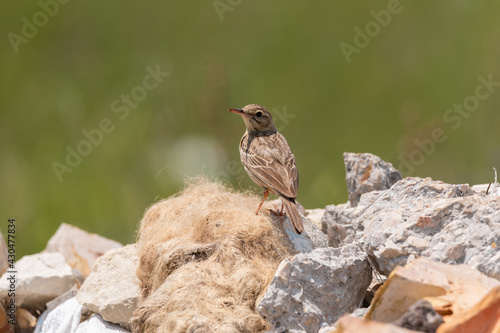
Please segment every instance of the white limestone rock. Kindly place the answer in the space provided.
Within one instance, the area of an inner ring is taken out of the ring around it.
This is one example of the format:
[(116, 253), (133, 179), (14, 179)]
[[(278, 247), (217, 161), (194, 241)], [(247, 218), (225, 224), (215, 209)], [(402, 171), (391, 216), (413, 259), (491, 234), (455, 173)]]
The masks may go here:
[(82, 286), (77, 295), (78, 302), (90, 310), (99, 314), (107, 321), (118, 324), (124, 327), (129, 327), (129, 321), (138, 304), (139, 298), (138, 279), (137, 281), (136, 272), (138, 265), (138, 259), (135, 244), (131, 244), (121, 248), (111, 250), (97, 260), (93, 270)]
[(258, 305), (257, 310), (262, 317), (271, 324), (272, 329), (278, 332), (317, 332), (324, 322), (333, 323), (345, 313), (354, 311), (362, 300), (371, 281), (371, 270), (364, 254), (353, 245), (349, 245), (343, 248), (320, 248), (304, 254), (299, 254), (282, 262), (264, 296)]
[(398, 265), (405, 265), (417, 257), (426, 257), (439, 262), (455, 264), (466, 264), (481, 271), (488, 276), (500, 279), (500, 206), (500, 196), (479, 194), (470, 189), (467, 184), (453, 185), (430, 179), (412, 178), (408, 177), (400, 181), (387, 190), (364, 194), (354, 212), (354, 224), (358, 231), (358, 242), (364, 242), (364, 250), (376, 263), (381, 273), (387, 275)]
[(15, 276), (15, 292), (16, 306), (21, 306), (27, 309), (31, 309), (44, 310), (46, 303), (69, 290), (76, 285), (76, 281), (73, 275), (71, 268), (66, 262), (63, 256), (58, 253), (40, 253), (33, 255), (25, 256), (18, 261), (15, 265), (16, 274), (10, 273), (13, 269), (9, 269), (0, 279), (0, 298), (3, 299), (8, 297), (9, 290), (11, 286), (12, 276)]
[(344, 162), (346, 170), (346, 183), (349, 194), (350, 207), (356, 207), (362, 194), (377, 190), (384, 190), (390, 188), (393, 184), (402, 179), (400, 172), (394, 168), (392, 164), (384, 161), (380, 157), (367, 153), (344, 153)]
[(70, 266), (78, 269), (87, 278), (96, 260), (110, 249), (121, 248), (122, 244), (94, 233), (90, 233), (75, 226), (64, 223), (62, 223), (56, 232), (48, 242), (44, 252), (57, 252), (62, 254)]

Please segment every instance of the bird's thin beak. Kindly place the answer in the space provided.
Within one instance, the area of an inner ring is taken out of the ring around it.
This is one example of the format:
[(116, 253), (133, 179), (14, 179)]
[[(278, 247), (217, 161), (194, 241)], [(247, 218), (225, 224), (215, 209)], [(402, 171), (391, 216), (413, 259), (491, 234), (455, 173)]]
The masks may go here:
[(229, 110), (229, 111), (234, 113), (237, 114), (241, 114), (239, 115), (243, 114), (243, 110), (240, 108), (232, 108), (227, 110)]
[(238, 108), (231, 108), (233, 109), (228, 109), (229, 111), (242, 116), (245, 117), (245, 116), (248, 117), (248, 113), (247, 115), (243, 110), (244, 109)]

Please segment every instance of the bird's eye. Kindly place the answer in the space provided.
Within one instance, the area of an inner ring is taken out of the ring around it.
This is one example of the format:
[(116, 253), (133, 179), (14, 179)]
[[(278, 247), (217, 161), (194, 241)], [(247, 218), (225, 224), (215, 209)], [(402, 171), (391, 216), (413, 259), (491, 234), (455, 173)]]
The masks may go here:
[(262, 112), (261, 111), (257, 111), (259, 112), (256, 112), (256, 117), (260, 118), (262, 116)]

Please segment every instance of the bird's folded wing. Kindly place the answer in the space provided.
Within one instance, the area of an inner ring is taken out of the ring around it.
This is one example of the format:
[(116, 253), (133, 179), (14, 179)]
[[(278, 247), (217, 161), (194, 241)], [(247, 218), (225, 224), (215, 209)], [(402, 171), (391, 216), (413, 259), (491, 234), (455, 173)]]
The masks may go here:
[(298, 184), (298, 173), (294, 157), (289, 147), (284, 151), (275, 152), (277, 151), (273, 149), (270, 149), (264, 154), (257, 155), (252, 153), (252, 151), (247, 151), (244, 158), (241, 159), (243, 163), (250, 172), (269, 188), (288, 198), (294, 198), (297, 196)]

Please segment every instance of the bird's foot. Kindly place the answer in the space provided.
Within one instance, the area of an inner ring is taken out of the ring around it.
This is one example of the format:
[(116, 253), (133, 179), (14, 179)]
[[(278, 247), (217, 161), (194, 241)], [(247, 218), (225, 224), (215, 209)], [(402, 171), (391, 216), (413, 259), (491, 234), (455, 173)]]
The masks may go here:
[(282, 205), (281, 209), (279, 208), (277, 207), (279, 206), (275, 204), (274, 207), (274, 209), (268, 209), (269, 211), (275, 215), (281, 217), (285, 217), (286, 215), (286, 211), (285, 213)]
[(279, 206), (275, 204), (274, 207), (274, 209), (267, 209), (271, 212), (270, 213), (278, 217), (281, 223), (281, 228), (284, 229), (284, 224), (286, 213), (283, 209), (283, 205), (280, 210), (278, 207)]

